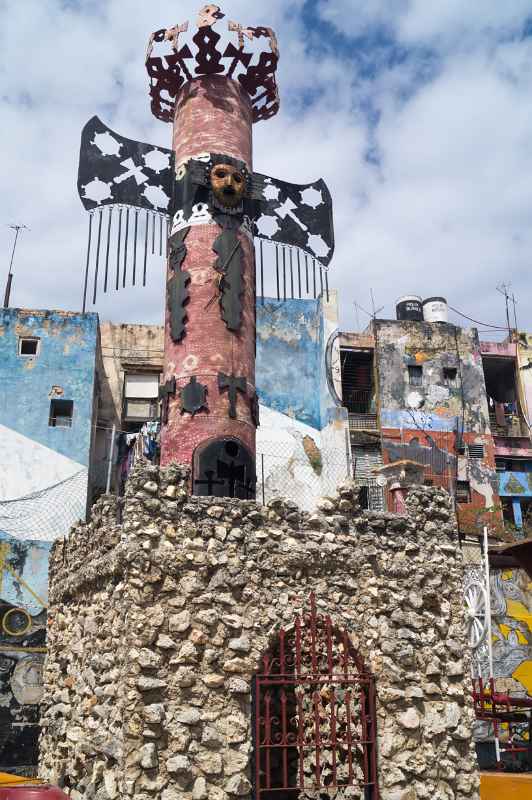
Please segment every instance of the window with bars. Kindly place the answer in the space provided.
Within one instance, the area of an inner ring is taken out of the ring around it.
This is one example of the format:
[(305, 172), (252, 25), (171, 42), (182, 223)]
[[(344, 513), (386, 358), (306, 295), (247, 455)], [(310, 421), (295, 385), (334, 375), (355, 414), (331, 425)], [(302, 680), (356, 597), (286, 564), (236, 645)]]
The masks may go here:
[(469, 458), (474, 459), (484, 459), (484, 444), (469, 444), (468, 447), (468, 454)]
[(444, 367), (443, 370), (443, 380), (444, 384), (450, 387), (456, 387), (458, 384), (457, 380), (458, 372), (457, 368)]
[(423, 370), (422, 366), (414, 365), (409, 365), (408, 368), (409, 384), (412, 386), (422, 386), (423, 380)]
[(70, 400), (56, 399), (52, 399), (50, 404), (49, 421), (49, 427), (72, 427), (73, 414), (74, 406), (74, 402)]
[(462, 481), (458, 480), (456, 486), (456, 501), (459, 503), (471, 503), (471, 492), (470, 485), (469, 481)]

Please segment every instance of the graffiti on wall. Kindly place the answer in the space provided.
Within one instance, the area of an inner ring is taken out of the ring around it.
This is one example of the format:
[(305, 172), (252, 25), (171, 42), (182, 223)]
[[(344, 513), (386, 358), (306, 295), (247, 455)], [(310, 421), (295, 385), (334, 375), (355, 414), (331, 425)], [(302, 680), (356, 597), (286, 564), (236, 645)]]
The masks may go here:
[(494, 672), (495, 678), (513, 678), (521, 686), (517, 690), (532, 696), (532, 583), (524, 570), (513, 569), (511, 570), (493, 570), (490, 577), (492, 612), (492, 629)]
[(37, 762), (37, 750), (39, 730), (39, 705), (42, 693), (42, 674), (45, 654), (47, 605), (47, 565), (50, 545), (39, 542), (22, 542), (3, 535), (0, 539), (0, 765), (12, 772), (29, 773)]

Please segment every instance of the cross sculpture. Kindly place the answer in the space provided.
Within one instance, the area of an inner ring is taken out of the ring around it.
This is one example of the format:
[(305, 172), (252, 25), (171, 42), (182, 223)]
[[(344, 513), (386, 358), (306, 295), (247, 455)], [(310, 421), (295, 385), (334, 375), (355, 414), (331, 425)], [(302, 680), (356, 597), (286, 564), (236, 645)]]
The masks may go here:
[[(257, 293), (264, 302), (264, 286), (271, 274), (278, 300), (328, 294), (327, 269), (334, 250), (331, 196), (323, 179), (299, 186), (254, 171), (252, 163), (252, 123), (271, 118), (280, 108), (275, 74), (279, 56), (276, 36), (270, 28), (245, 26), (230, 21), (224, 38), (215, 28), (224, 17), (220, 7), (210, 3), (199, 10), (195, 33), (187, 21), (151, 34), (146, 55), (152, 111), (159, 120), (174, 123), (171, 150), (122, 137), (94, 116), (82, 131), (78, 181), (79, 196), (90, 216), (83, 307), (87, 304), (91, 266), (93, 273), (91, 293), (94, 304), (99, 291), (147, 282), (148, 256), (167, 255), (167, 278), (161, 446), (161, 464), (178, 461), (192, 465), (193, 484), (214, 489), (212, 471), (202, 459), (208, 442), (220, 442), (221, 453), (225, 442), (239, 453), (224, 470), (225, 492), (234, 493), (236, 476), (253, 470), (258, 413), (255, 385), (255, 306)], [(254, 52), (246, 52), (246, 40), (255, 42)], [(247, 402), (237, 405), (238, 392)], [(222, 398), (227, 390), (229, 405)]]

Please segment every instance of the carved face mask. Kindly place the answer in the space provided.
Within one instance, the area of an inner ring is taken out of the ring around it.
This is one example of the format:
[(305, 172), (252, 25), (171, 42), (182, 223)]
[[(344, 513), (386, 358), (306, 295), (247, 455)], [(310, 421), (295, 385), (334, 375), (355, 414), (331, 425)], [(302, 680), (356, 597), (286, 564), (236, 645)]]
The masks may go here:
[(219, 204), (228, 208), (235, 208), (241, 203), (246, 187), (246, 183), (244, 174), (234, 166), (227, 164), (216, 164), (211, 171), (211, 184), (213, 192)]
[(214, 25), (217, 21), (225, 16), (220, 10), (220, 7), (214, 4), (208, 4), (200, 9), (197, 22), (198, 28), (205, 27)]

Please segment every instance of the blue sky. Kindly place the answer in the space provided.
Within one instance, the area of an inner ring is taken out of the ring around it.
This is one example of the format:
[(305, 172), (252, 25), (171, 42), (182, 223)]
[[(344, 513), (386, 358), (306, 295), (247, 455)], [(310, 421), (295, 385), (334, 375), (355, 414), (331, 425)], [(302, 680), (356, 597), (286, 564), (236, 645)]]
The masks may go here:
[[(532, 258), (532, 25), (529, 1), (468, 0), (331, 0), (250, 2), (235, 0), (221, 6), (228, 17), (249, 25), (270, 24), (277, 32), (282, 56), (278, 76), (282, 105), (279, 116), (255, 126), (255, 169), (302, 184), (323, 176), (333, 195), (337, 246), (329, 282), (340, 290), (342, 328), (357, 327), (354, 301), (368, 309), (371, 288), (384, 315), (392, 316), (395, 298), (406, 293), (447, 296), (451, 305), (484, 322), (503, 324), (505, 303), (495, 287), (504, 281), (516, 292), (520, 326), (532, 329), (530, 293)], [(2, 119), (0, 130), (4, 167), (0, 220), (0, 241), (5, 258), (0, 281), (5, 281), (12, 239), (8, 223), (23, 222), (32, 230), (23, 236), (17, 257), (12, 302), (25, 307), (79, 308), (87, 225), (75, 188), (80, 128), (95, 113), (121, 134), (168, 147), (171, 128), (151, 117), (143, 59), (148, 34), (160, 27), (195, 17), (200, 3), (138, 0), (0, 0), (0, 42), (5, 64), (0, 76)], [(149, 286), (106, 297), (95, 307), (103, 320), (153, 322), (163, 318), (163, 268), (152, 265)]]

